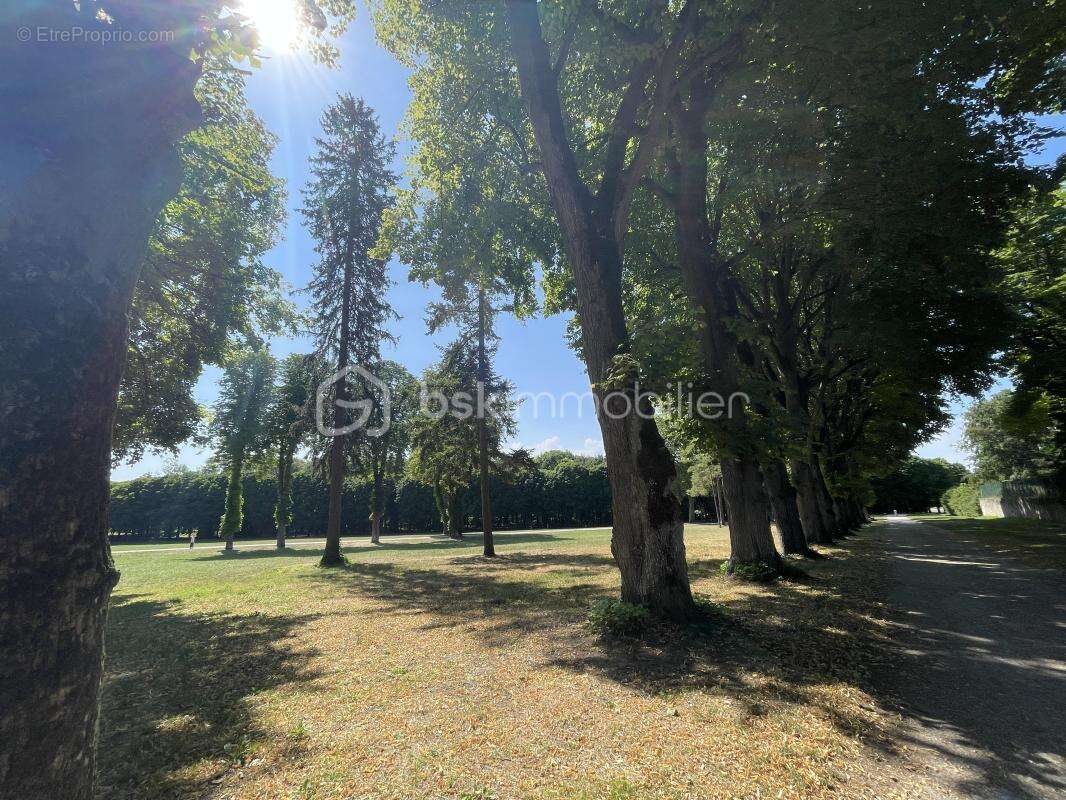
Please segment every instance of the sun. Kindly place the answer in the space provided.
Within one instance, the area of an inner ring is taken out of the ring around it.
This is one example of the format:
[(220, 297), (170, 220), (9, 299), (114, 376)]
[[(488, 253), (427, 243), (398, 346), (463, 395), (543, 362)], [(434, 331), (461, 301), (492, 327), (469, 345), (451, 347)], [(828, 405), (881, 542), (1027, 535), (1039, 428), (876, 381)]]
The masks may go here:
[(260, 44), (263, 49), (276, 53), (285, 53), (293, 50), (299, 38), (301, 24), (295, 0), (241, 0), (240, 13), (247, 17), (258, 33)]

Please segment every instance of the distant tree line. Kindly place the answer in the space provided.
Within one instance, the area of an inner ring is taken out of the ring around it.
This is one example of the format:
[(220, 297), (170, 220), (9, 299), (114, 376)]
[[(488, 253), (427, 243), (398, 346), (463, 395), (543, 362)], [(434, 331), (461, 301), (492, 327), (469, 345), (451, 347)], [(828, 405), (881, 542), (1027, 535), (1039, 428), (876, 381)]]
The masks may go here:
[[(492, 480), (494, 526), (501, 529), (580, 527), (611, 524), (611, 498), (605, 459), (552, 450), (534, 458), (535, 468), (513, 483)], [(157, 477), (146, 477), (112, 484), (111, 535), (126, 538), (175, 538), (196, 530), (201, 537), (216, 536), (226, 503), (228, 475), (212, 470), (188, 471)], [(440, 532), (445, 528), (434, 499), (433, 486), (403, 478), (384, 481), (382, 531), (386, 533)], [(324, 536), (328, 524), (329, 485), (318, 475), (305, 468), (292, 475), (290, 516), (287, 527), (289, 536)], [(243, 516), (237, 537), (270, 537), (276, 532), (277, 478), (250, 474), (242, 480)], [(371, 501), (374, 484), (372, 480), (350, 480), (345, 483), (343, 503), (346, 512), (341, 521), (342, 536), (370, 535), (372, 523)], [(460, 530), (481, 529), (480, 486), (476, 478), (457, 494), (458, 526)]]

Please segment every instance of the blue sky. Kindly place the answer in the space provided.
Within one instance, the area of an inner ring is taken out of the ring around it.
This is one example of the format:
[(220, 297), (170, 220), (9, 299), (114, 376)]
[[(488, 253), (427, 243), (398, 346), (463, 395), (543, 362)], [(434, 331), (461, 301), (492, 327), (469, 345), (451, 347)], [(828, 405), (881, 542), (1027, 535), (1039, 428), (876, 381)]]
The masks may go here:
[[(314, 260), (313, 245), (294, 210), (300, 205), (300, 189), (308, 179), (307, 164), (322, 112), (341, 91), (363, 97), (377, 112), (385, 135), (396, 134), (411, 95), (407, 85), (407, 71), (376, 44), (366, 13), (362, 13), (340, 42), (340, 65), (332, 69), (315, 64), (305, 55), (283, 54), (264, 59), (264, 64), (248, 80), (249, 103), (280, 140), (271, 164), (274, 173), (285, 180), (288, 190), (288, 218), (282, 241), (268, 254), (267, 260), (294, 289), (307, 285)], [(585, 393), (589, 383), (579, 358), (565, 344), (566, 315), (520, 321), (508, 318), (497, 326), (501, 339), (497, 368), (520, 392)], [(384, 355), (401, 363), (417, 375), (438, 357), (437, 347), (447, 336), (428, 337), (423, 320), (426, 304), (435, 296), (433, 290), (408, 282), (405, 268), (394, 261), (390, 266), (394, 285), (388, 297), (401, 319), (391, 325), (399, 343)], [(546, 414), (536, 415), (528, 402), (519, 414), (519, 444), (539, 450), (559, 448), (583, 452), (603, 452), (597, 421), (586, 404), (580, 417), (570, 406), (562, 419), (548, 419)], [(918, 451), (922, 456), (965, 460), (958, 448), (960, 427), (957, 423)], [(114, 469), (112, 477), (118, 480), (162, 472), (167, 456), (149, 455), (139, 462)], [(210, 404), (216, 397), (217, 369), (209, 368), (198, 383), (194, 394), (200, 403)], [(272, 351), (278, 357), (310, 349), (307, 339), (279, 339), (272, 342)], [(191, 447), (183, 447), (177, 459), (191, 467), (201, 466), (210, 454)], [(402, 171), (406, 144), (400, 139), (396, 170)], [(1063, 149), (1060, 143), (1040, 159), (1049, 161)], [(962, 413), (967, 401), (952, 402), (953, 413)], [(304, 296), (296, 295), (296, 303), (304, 304)]]

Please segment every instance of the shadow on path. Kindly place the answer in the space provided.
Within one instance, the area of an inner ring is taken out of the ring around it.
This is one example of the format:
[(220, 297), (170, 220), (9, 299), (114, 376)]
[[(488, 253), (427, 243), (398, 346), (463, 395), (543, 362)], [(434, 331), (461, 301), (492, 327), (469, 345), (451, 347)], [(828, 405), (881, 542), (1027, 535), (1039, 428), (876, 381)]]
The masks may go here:
[(892, 520), (871, 530), (883, 542), (892, 583), (888, 599), (895, 610), (896, 640), (901, 650), (898, 667), (875, 674), (878, 688), (904, 713), (903, 735), (941, 785), (969, 797), (1049, 799), (1066, 796), (1066, 598), (1064, 576), (1059, 570), (1035, 568), (990, 549), (966, 536), (910, 520)]

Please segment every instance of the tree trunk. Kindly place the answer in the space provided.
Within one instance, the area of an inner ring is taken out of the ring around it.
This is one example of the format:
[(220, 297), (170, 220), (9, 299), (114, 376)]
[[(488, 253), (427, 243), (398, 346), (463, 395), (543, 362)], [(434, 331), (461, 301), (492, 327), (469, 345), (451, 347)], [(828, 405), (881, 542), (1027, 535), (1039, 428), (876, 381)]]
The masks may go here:
[[(483, 535), (483, 557), (495, 557), (493, 529), (487, 423), (484, 402), (479, 402), (477, 418), (479, 453), (479, 473), (481, 508)], [(486, 344), (486, 303), (484, 290), (479, 290), (478, 307), (478, 363), (479, 399), (484, 397), (489, 374)]]
[(811, 552), (806, 540), (797, 503), (797, 492), (790, 480), (784, 463), (776, 459), (768, 460), (763, 470), (764, 480), (769, 498), (775, 515), (782, 543), (782, 549), (785, 554), (810, 555)]
[(797, 506), (805, 536), (809, 543), (822, 544), (831, 544), (833, 540), (830, 530), (826, 525), (821, 512), (814, 475), (809, 463), (805, 459), (797, 458), (792, 461), (792, 475), (797, 494)]
[(220, 524), (218, 536), (225, 541), (225, 550), (231, 552), (234, 548), (234, 538), (241, 530), (243, 518), (243, 483), (242, 479), (243, 463), (243, 452), (236, 452), (231, 454), (231, 461), (225, 501), (225, 509)]
[(110, 26), (95, 20), (93, 5), (80, 12), (72, 3), (15, 3), (0, 7), (0, 109), (4, 177), (0, 184), (0, 483), (0, 647), (4, 665), (0, 697), (0, 793), (9, 798), (87, 800), (93, 797), (98, 699), (108, 598), (117, 578), (107, 539), (111, 435), (117, 390), (127, 350), (127, 312), (153, 226), (164, 203), (177, 192), (182, 172), (174, 146), (200, 119), (192, 90), (199, 68), (187, 58), (191, 43), (178, 31), (176, 43), (138, 43), (137, 30), (176, 28), (144, 17), (155, 10), (115, 5), (117, 24), (134, 35), (133, 43), (80, 41), (16, 43), (15, 30), (99, 31)]
[(291, 514), (291, 504), (292, 467), (294, 452), (288, 442), (284, 442), (279, 446), (277, 476), (277, 499), (275, 511), (276, 537), (276, 543), (277, 549), (282, 550), (286, 548), (287, 527)]
[(819, 510), (827, 530), (833, 538), (841, 537), (847, 533), (837, 518), (834, 510), (833, 499), (828, 489), (817, 455), (813, 455), (810, 462)]
[(673, 459), (654, 423), (650, 401), (636, 399), (635, 375), (628, 373), (605, 385), (605, 378), (615, 372), (616, 359), (630, 351), (623, 309), (621, 285), (622, 264), (615, 203), (593, 197), (580, 176), (568, 140), (557, 89), (557, 79), (541, 30), (537, 4), (526, 0), (510, 0), (507, 5), (512, 51), (567, 258), (574, 279), (583, 356), (593, 388), (611, 484), (613, 520), (612, 553), (621, 573), (621, 593), (623, 601), (644, 605), (657, 615), (679, 618), (689, 617), (694, 609), (687, 573), (681, 512)]
[(687, 502), (688, 509), (687, 520), (690, 524), (695, 522), (695, 498), (690, 494), (688, 497), (688, 504)]
[(460, 523), (459, 504), (459, 495), (456, 490), (446, 494), (447, 522), (447, 530), (450, 537), (457, 540), (461, 540), (463, 536)]
[(380, 544), (383, 510), (383, 481), (382, 474), (380, 469), (375, 469), (373, 478), (374, 480), (371, 502), (372, 507), (371, 514), (371, 542), (374, 544)]
[(729, 286), (728, 269), (717, 255), (716, 238), (708, 218), (707, 197), (708, 188), (707, 143), (704, 98), (693, 97), (689, 107), (673, 114), (677, 158), (670, 169), (673, 186), (670, 202), (674, 212), (678, 261), (686, 294), (699, 312), (701, 354), (712, 386), (720, 396), (729, 398), (727, 414), (716, 420), (708, 420), (728, 455), (721, 460), (726, 503), (728, 510), (732, 563), (759, 561), (777, 571), (781, 566), (768, 521), (765, 491), (755, 454), (759, 446), (744, 414), (732, 415), (733, 398), (741, 394), (739, 343), (728, 323), (738, 317), (735, 298)]
[[(758, 562), (771, 567), (776, 571), (780, 569), (780, 559), (769, 531), (768, 510), (762, 475), (753, 459), (747, 458), (725, 457), (721, 462), (725, 503), (728, 509), (731, 552), (728, 571), (733, 571), (737, 565)], [(766, 536), (762, 535), (762, 528), (766, 528)]]
[[(343, 488), (346, 466), (346, 456), (347, 434), (334, 435), (330, 444), (329, 463), (329, 500), (326, 542), (320, 566), (329, 567), (342, 565), (344, 561), (340, 546), (341, 532)], [(351, 312), (350, 301), (354, 267), (349, 235), (348, 253), (344, 269), (343, 293), (338, 348), (338, 372), (342, 376), (335, 382), (334, 427), (336, 431), (344, 430), (349, 423), (349, 411), (347, 404), (350, 399), (348, 384), (348, 375), (344, 373), (350, 365), (350, 322)]]

